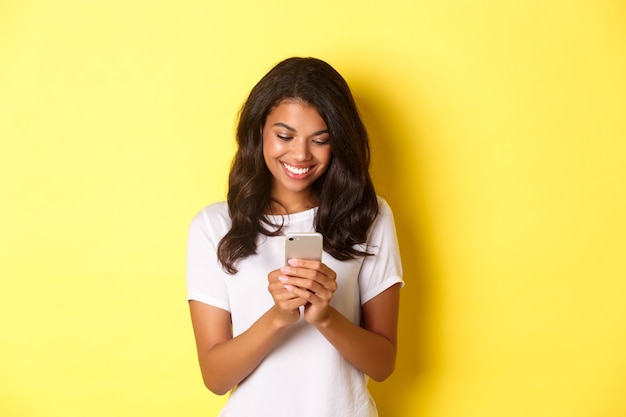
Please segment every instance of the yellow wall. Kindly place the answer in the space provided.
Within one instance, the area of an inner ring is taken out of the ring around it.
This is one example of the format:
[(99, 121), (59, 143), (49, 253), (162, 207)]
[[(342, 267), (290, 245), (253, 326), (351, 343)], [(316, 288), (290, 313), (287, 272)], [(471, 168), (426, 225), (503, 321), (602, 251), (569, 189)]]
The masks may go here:
[(323, 57), (341, 71), (352, 86), (373, 139), (375, 183), (395, 210), (408, 284), (403, 293), (398, 370), (384, 384), (371, 384), (383, 416), (474, 417), (614, 417), (626, 415), (626, 278), (626, 8), (621, 0), (356, 1), (275, 2), (240, 1), (4, 0), (0, 8), (0, 416), (213, 416), (224, 399), (204, 391), (199, 374), (185, 299), (184, 260), (187, 224), (201, 206), (224, 197), (236, 112), (252, 85), (276, 62), (292, 54)]

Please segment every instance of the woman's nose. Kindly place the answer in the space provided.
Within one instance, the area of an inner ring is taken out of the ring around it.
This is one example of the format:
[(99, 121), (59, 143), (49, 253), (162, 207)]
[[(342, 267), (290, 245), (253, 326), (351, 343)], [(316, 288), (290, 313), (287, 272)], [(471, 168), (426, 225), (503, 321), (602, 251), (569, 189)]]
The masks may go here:
[(293, 146), (292, 151), (294, 158), (298, 161), (304, 161), (309, 159), (310, 155), (309, 144), (307, 140), (303, 138), (298, 138), (292, 141)]

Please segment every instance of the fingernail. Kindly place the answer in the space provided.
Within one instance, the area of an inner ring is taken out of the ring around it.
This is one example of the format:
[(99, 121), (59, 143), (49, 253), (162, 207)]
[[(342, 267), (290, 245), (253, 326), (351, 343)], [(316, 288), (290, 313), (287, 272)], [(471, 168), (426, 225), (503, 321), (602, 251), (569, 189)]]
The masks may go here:
[(291, 291), (292, 291), (293, 287), (290, 285), (286, 285), (284, 286), (286, 290)]
[(296, 266), (297, 264), (297, 260), (295, 259), (289, 259), (288, 262), (288, 264), (292, 266)]
[(279, 275), (278, 280), (284, 283), (288, 281), (288, 278), (284, 276), (280, 276)]
[(290, 272), (290, 268), (288, 266), (285, 266), (281, 267), (281, 272), (285, 273), (289, 273)]

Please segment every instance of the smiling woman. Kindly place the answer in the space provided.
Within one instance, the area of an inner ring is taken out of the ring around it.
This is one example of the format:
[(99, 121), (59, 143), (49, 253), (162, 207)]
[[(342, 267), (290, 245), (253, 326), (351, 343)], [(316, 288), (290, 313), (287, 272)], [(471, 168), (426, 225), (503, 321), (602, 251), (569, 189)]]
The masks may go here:
[[(394, 210), (407, 287), (402, 290), (396, 371), (386, 382), (368, 384), (382, 416), (491, 417), (625, 417), (626, 329), (626, 196), (626, 96), (626, 2), (617, 0), (347, 1), (294, 2), (224, 1), (92, 1), (2, 0), (0, 8), (0, 416), (215, 416), (227, 400), (205, 391), (199, 378), (182, 279), (188, 219), (209, 201), (223, 200), (234, 151), (233, 118), (255, 82), (283, 57), (299, 54), (325, 56), (350, 84), (372, 144), (372, 175), (377, 190)], [(262, 155), (261, 129), (278, 96), (298, 94), (316, 109), (328, 127), (332, 161), (325, 174), (313, 184), (321, 190), (317, 209), (329, 255), (330, 241), (354, 238), (362, 212), (351, 201), (370, 201), (369, 192), (355, 174), (364, 173), (361, 136), (343, 134), (355, 117), (334, 114), (348, 109), (341, 86), (325, 89), (324, 98), (312, 103), (314, 93), (276, 85), (258, 90), (243, 123), (250, 122), (250, 143), (243, 143), (234, 213), (212, 218), (210, 224), (238, 216), (242, 241), (264, 242), (255, 206), (264, 211), (271, 184)], [(283, 398), (328, 368), (301, 343), (296, 349), (301, 356), (281, 369), (293, 384)], [(267, 272), (278, 267), (272, 257), (255, 271), (259, 290), (240, 274), (209, 280), (251, 291), (251, 304), (265, 302)], [(213, 246), (201, 251), (206, 264), (217, 264), (215, 277), (223, 277)], [(240, 304), (228, 306), (238, 329), (254, 325), (242, 320)], [(347, 289), (339, 269), (333, 303)], [(302, 390), (303, 404), (314, 405), (320, 395)], [(243, 273), (248, 260), (265, 254), (260, 251), (233, 264)], [(304, 362), (317, 360), (320, 368), (305, 376)], [(242, 395), (251, 378), (237, 387)], [(288, 215), (291, 225), (301, 213)]]
[[(278, 64), (254, 87), (242, 109), (237, 133), (238, 149), (230, 175), (228, 201), (210, 204), (193, 219), (189, 233), (187, 268), (188, 297), (202, 376), (206, 387), (217, 394), (232, 392), (221, 415), (236, 416), (377, 417), (376, 407), (367, 387), (368, 376), (381, 382), (393, 372), (396, 356), (398, 311), (402, 272), (392, 212), (386, 202), (376, 194), (369, 175), (369, 148), (367, 135), (346, 82), (329, 64), (314, 58), (290, 58)], [(322, 233), (325, 242), (321, 260), (290, 259), (284, 266), (284, 236), (291, 232)]]

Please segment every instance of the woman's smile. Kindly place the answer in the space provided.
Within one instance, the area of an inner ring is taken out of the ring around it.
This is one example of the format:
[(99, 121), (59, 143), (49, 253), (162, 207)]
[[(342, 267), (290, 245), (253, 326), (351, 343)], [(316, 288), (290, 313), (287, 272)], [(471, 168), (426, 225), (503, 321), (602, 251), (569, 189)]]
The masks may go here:
[(292, 174), (298, 178), (301, 178), (310, 172), (311, 168), (311, 166), (301, 167), (296, 166), (288, 164), (289, 163), (282, 162), (283, 167), (288, 171), (288, 173)]

